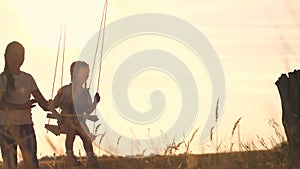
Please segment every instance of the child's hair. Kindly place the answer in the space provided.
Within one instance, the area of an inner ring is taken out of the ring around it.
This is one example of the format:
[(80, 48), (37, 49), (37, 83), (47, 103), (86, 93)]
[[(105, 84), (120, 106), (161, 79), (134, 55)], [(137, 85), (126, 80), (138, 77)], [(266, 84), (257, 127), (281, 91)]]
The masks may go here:
[[(7, 62), (7, 56), (5, 56), (5, 64), (3, 73), (4, 73), (7, 78), (6, 95), (9, 96), (9, 92), (11, 91), (15, 91), (16, 89), (15, 90), (15, 85), (13, 76), (8, 67)], [(6, 54), (10, 52), (8, 51), (14, 50), (14, 47), (18, 46), (22, 48), (24, 52), (25, 50), (22, 44), (16, 41), (12, 41), (14, 42), (9, 43), (6, 48), (5, 51), (5, 55), (8, 55)]]
[(75, 72), (81, 68), (85, 68), (89, 69), (89, 66), (86, 62), (82, 61), (76, 61), (72, 63), (70, 67), (71, 79), (73, 79), (74, 75), (74, 73), (77, 73)]

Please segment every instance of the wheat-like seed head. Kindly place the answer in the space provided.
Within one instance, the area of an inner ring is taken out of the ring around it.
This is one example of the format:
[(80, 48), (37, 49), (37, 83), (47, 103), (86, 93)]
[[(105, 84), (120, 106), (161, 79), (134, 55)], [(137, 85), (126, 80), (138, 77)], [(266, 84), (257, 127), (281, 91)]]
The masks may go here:
[(234, 131), (235, 131), (239, 123), (242, 118), (241, 116), (235, 123), (232, 131), (232, 137), (234, 135)]

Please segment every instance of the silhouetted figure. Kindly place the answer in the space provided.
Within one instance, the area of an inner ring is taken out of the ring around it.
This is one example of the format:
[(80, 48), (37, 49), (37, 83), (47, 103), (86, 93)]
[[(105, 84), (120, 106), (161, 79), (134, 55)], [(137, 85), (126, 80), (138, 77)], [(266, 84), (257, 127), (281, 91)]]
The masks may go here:
[[(34, 131), (31, 110), (31, 108), (35, 106), (34, 103), (38, 102), (39, 106), (45, 110), (48, 110), (48, 106), (47, 102), (39, 90), (33, 77), (29, 74), (20, 70), (20, 68), (24, 61), (25, 49), (19, 42), (14, 41), (8, 44), (5, 51), (5, 66), (3, 71), (0, 76), (0, 143), (3, 160), (4, 169), (17, 169), (17, 146), (19, 146), (23, 157), (25, 168), (30, 169), (38, 169), (39, 166), (36, 154), (37, 150), (36, 136)], [(30, 100), (31, 94), (36, 99)]]
[[(70, 68), (71, 78), (72, 82), (68, 85), (64, 86), (59, 90), (52, 103), (50, 103), (53, 114), (57, 116), (58, 122), (61, 132), (66, 134), (65, 146), (67, 155), (66, 164), (67, 167), (78, 166), (82, 165), (73, 154), (73, 145), (76, 134), (81, 138), (83, 142), (84, 148), (87, 154), (87, 168), (97, 168), (99, 167), (97, 159), (94, 154), (92, 143), (94, 139), (94, 135), (91, 134), (85, 122), (87, 118), (88, 119), (95, 122), (99, 119), (94, 115), (90, 115), (96, 107), (97, 103), (100, 101), (100, 97), (98, 93), (96, 93), (94, 98), (94, 102), (92, 102), (92, 99), (88, 90), (85, 86), (89, 75), (89, 65), (86, 63), (81, 61), (73, 62)], [(56, 111), (52, 109), (58, 107), (62, 108), (61, 109), (61, 118)]]
[(278, 89), (280, 95), (282, 110), (282, 121), (285, 131), (287, 138), (289, 150), (289, 164), (288, 169), (300, 169), (300, 113), (299, 104), (300, 100), (300, 70), (295, 70), (294, 72), (290, 72), (287, 74), (282, 74), (279, 78), (275, 83)]

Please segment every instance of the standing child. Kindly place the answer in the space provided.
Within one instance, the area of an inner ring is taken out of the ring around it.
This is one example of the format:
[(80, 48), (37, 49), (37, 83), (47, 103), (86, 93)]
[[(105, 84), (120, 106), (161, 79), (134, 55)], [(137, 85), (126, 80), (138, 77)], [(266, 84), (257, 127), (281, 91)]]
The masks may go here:
[[(42, 107), (46, 111), (48, 106), (47, 102), (39, 90), (33, 77), (29, 74), (20, 70), (20, 68), (24, 61), (25, 49), (19, 42), (13, 41), (7, 45), (4, 56), (5, 56), (5, 65), (4, 70), (0, 75), (0, 144), (3, 160), (4, 169), (17, 169), (17, 146), (19, 146), (23, 157), (25, 168), (30, 169), (38, 169), (39, 166), (36, 154), (37, 152), (37, 147), (36, 138), (30, 109), (36, 105), (32, 105), (37, 101), (40, 107)], [(30, 100), (31, 94), (36, 100)]]
[[(72, 63), (70, 68), (71, 78), (71, 83), (68, 85), (62, 87), (58, 92), (53, 101), (51, 105), (52, 108), (60, 107), (62, 111), (61, 112), (61, 117), (58, 122), (60, 128), (66, 135), (65, 145), (67, 157), (66, 164), (69, 167), (76, 166), (80, 166), (81, 164), (76, 158), (73, 153), (73, 145), (76, 134), (82, 139), (87, 156), (87, 168), (99, 168), (98, 162), (94, 154), (92, 145), (93, 137), (90, 133), (88, 128), (85, 122), (87, 118), (88, 119), (94, 121), (98, 120), (97, 116), (90, 115), (95, 108), (100, 99), (99, 93), (96, 93), (93, 103), (88, 90), (85, 86), (89, 75), (89, 65), (86, 63), (81, 61), (77, 61)], [(53, 114), (57, 114), (51, 107)]]

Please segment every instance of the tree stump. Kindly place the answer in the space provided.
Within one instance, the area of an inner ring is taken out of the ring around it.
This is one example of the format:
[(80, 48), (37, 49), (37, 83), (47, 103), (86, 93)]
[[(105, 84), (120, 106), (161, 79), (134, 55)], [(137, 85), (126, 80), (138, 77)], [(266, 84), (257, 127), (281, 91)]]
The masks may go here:
[(300, 70), (296, 70), (293, 72), (289, 72), (287, 77), (287, 75), (283, 73), (275, 83), (279, 91), (280, 96), (281, 100), (282, 112), (282, 121), (286, 134), (289, 147), (290, 159), (290, 168), (295, 169), (300, 169)]

